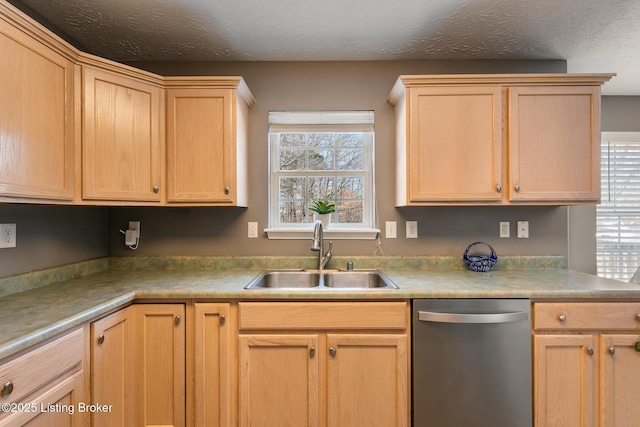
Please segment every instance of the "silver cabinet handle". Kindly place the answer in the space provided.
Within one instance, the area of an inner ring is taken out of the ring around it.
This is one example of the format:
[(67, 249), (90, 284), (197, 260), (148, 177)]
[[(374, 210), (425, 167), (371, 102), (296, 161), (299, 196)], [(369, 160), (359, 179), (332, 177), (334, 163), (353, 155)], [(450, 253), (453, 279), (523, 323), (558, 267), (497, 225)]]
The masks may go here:
[(104, 334), (100, 334), (97, 340), (98, 345), (102, 345), (104, 342), (105, 338)]
[(230, 192), (230, 187), (228, 186), (227, 185), (224, 189), (224, 192), (227, 196)]
[(520, 191), (520, 187), (519, 185), (515, 185), (514, 189), (515, 189), (516, 192), (519, 192)]
[(512, 312), (490, 313), (474, 314), (476, 313), (458, 313), (440, 312), (418, 311), (418, 320), (428, 322), (452, 323), (471, 324), (498, 323), (504, 323), (515, 322), (525, 320), (529, 317), (526, 312)]
[(157, 185), (153, 187), (153, 192), (157, 194), (159, 191), (159, 185), (158, 187)]
[(223, 325), (224, 325), (224, 324), (226, 320), (225, 315), (220, 315), (219, 320), (220, 320), (220, 324)]
[(313, 358), (315, 354), (315, 348), (313, 347), (311, 347), (309, 351), (311, 359), (312, 358)]
[(329, 350), (330, 355), (334, 357), (335, 357), (337, 352), (335, 348), (331, 347)]
[(0, 393), (1, 396), (8, 396), (13, 392), (14, 386), (12, 382), (10, 381), (9, 381), (5, 383)]
[(588, 347), (586, 350), (586, 351), (589, 356), (593, 356), (594, 352), (593, 348), (592, 347)]
[(611, 346), (609, 349), (609, 353), (610, 355), (614, 355), (616, 350), (614, 346)]
[(567, 318), (566, 314), (561, 314), (558, 318), (558, 319), (560, 322), (564, 322)]
[(180, 320), (181, 320), (179, 315), (176, 315), (175, 318), (175, 323), (177, 326), (180, 322)]
[(636, 319), (639, 323), (640, 321), (640, 314), (637, 314), (636, 317)]
[(501, 193), (502, 188), (500, 184), (498, 184), (496, 188), (497, 192), (500, 193)]

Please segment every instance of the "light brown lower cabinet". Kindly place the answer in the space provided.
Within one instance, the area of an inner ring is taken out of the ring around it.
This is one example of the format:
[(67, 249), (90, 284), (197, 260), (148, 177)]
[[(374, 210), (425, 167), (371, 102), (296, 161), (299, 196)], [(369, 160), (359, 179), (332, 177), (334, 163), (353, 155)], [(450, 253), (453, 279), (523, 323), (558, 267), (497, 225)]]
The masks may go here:
[(193, 347), (192, 365), (187, 374), (193, 378), (188, 381), (192, 386), (187, 393), (187, 402), (194, 407), (188, 411), (187, 425), (199, 427), (222, 427), (235, 425), (233, 409), (235, 408), (232, 390), (232, 377), (236, 370), (232, 368), (232, 358), (234, 354), (231, 337), (236, 335), (233, 331), (234, 325), (231, 313), (231, 303), (209, 303), (203, 302), (194, 304), (193, 337)]
[(408, 305), (404, 302), (280, 302), (266, 303), (240, 302), (239, 307), (239, 374), (239, 426), (348, 426), (353, 427), (378, 425), (407, 427), (409, 419)]
[(640, 417), (640, 406), (636, 403), (640, 390), (640, 354), (633, 347), (639, 341), (638, 328), (640, 324), (640, 303), (612, 303), (534, 303), (534, 415), (536, 427), (559, 426), (600, 427), (629, 427), (636, 426)]
[(69, 427), (86, 425), (88, 413), (88, 393), (85, 393), (85, 329), (79, 328), (0, 365), (0, 384), (2, 388), (0, 400), (2, 407), (0, 411), (0, 426), (18, 426)]
[(91, 324), (91, 404), (111, 405), (108, 412), (94, 412), (91, 419), (93, 427), (106, 426), (168, 426), (181, 427), (185, 425), (185, 304), (134, 304), (96, 321)]

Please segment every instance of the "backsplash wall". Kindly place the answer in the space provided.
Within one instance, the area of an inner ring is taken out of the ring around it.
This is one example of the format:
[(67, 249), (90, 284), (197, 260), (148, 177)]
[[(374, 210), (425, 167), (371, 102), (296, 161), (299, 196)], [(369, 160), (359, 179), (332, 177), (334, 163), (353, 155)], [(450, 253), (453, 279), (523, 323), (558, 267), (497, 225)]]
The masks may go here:
[(70, 206), (48, 206), (0, 204), (0, 223), (16, 223), (16, 248), (0, 248), (0, 277), (93, 259), (105, 257), (108, 253), (106, 236), (107, 208)]

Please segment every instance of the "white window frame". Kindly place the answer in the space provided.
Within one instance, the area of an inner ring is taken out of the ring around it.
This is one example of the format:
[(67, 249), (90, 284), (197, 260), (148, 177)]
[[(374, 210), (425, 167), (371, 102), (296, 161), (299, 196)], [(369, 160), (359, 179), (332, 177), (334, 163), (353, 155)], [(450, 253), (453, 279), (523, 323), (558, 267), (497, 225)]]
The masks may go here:
[(313, 231), (313, 223), (297, 224), (280, 223), (279, 201), (279, 179), (283, 176), (328, 176), (335, 175), (336, 171), (317, 171), (291, 172), (278, 170), (279, 160), (279, 134), (286, 132), (366, 132), (364, 142), (364, 171), (339, 171), (339, 176), (363, 176), (365, 180), (364, 191), (363, 222), (358, 224), (332, 223), (330, 227), (324, 229), (324, 237), (328, 239), (375, 239), (380, 231), (376, 226), (375, 209), (375, 160), (374, 156), (375, 148), (373, 126), (373, 111), (315, 111), (293, 112), (269, 112), (269, 228), (265, 229), (269, 239), (310, 239)]
[[(601, 204), (596, 209), (597, 275), (622, 280), (629, 280), (640, 265), (640, 196), (634, 206), (626, 203), (619, 210), (610, 202), (612, 197), (609, 184), (614, 173), (610, 172), (609, 147), (617, 143), (629, 143), (640, 146), (640, 132), (602, 132), (601, 138), (602, 150), (601, 162), (602, 186)], [(622, 179), (628, 183), (637, 183), (640, 187), (640, 169), (637, 173)], [(627, 193), (627, 200), (637, 195), (640, 189), (634, 191), (631, 186)], [(616, 223), (618, 227), (613, 227)], [(634, 220), (637, 224), (633, 224)]]

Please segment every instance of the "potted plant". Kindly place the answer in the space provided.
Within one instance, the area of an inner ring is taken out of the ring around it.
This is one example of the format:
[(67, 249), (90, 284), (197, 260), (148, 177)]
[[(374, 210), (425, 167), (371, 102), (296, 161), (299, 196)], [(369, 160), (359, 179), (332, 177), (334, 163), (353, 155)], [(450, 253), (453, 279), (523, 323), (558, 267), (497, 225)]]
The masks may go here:
[(316, 199), (311, 202), (309, 209), (314, 212), (314, 220), (320, 220), (324, 227), (328, 227), (330, 221), (330, 215), (336, 211), (336, 205), (330, 200), (330, 196), (328, 195), (321, 199)]

